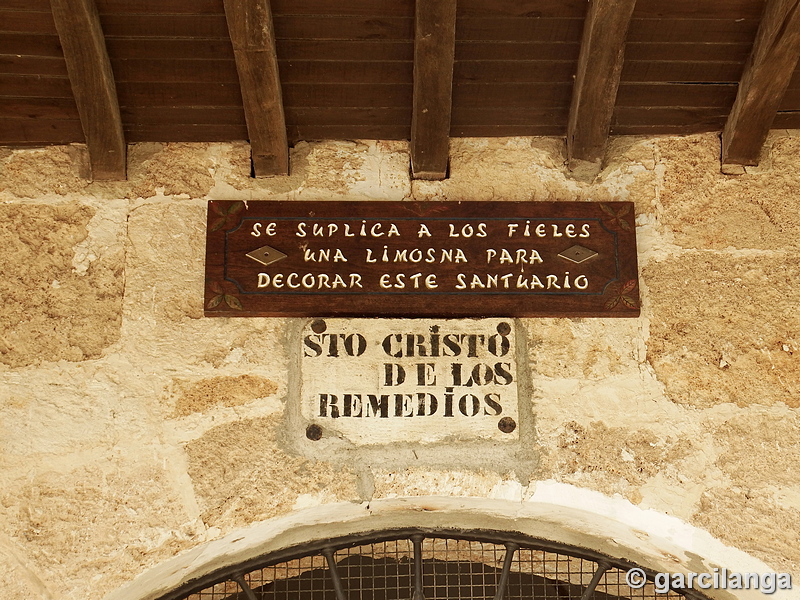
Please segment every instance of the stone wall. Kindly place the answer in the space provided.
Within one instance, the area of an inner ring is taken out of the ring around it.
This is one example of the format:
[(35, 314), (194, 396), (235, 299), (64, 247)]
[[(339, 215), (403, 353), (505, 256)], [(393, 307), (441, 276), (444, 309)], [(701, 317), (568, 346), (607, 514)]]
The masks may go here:
[[(450, 178), (442, 182), (409, 181), (407, 144), (399, 142), (299, 143), (292, 151), (292, 176), (254, 181), (249, 176), (249, 147), (243, 144), (141, 144), (130, 147), (128, 182), (88, 182), (85, 149), (79, 146), (0, 151), (0, 590), (15, 600), (97, 600), (166, 560), (249, 525), (325, 505), (367, 506), (373, 501), (422, 496), (500, 498), (523, 504), (554, 482), (592, 490), (628, 506), (672, 516), (769, 565), (800, 577), (800, 446), (797, 442), (800, 399), (800, 214), (799, 138), (790, 132), (774, 132), (760, 167), (736, 176), (720, 174), (717, 136), (614, 140), (598, 177), (592, 182), (575, 180), (565, 171), (562, 141), (530, 138), (452, 140)], [(518, 324), (528, 355), (521, 357), (531, 388), (519, 397), (534, 418), (517, 454), (506, 461), (460, 462), (457, 441), (446, 447), (439, 462), (396, 459), (373, 451), (368, 460), (302, 455), (287, 440), (290, 364), (298, 350), (289, 334), (299, 320), (203, 318), (205, 212), (207, 199), (535, 200), (630, 200), (635, 202), (643, 315), (637, 319), (522, 319)]]

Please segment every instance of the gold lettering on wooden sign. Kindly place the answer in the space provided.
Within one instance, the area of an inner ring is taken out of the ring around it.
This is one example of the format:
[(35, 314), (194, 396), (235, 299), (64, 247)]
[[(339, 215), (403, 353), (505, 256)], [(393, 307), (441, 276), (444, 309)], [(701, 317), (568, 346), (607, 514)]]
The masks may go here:
[(206, 315), (220, 316), (638, 316), (639, 307), (634, 218), (632, 203), (548, 202), (248, 202), (210, 201), (206, 269)]

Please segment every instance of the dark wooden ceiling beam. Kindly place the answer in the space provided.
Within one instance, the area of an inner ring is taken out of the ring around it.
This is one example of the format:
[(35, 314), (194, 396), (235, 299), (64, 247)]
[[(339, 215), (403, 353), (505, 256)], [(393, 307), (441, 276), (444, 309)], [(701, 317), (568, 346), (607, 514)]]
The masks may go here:
[(93, 180), (121, 180), (126, 178), (126, 147), (115, 83), (97, 10), (94, 0), (51, 0), (52, 12), (64, 56), (71, 85), (89, 154)]
[(289, 175), (289, 159), (286, 126), (276, 50), (272, 14), (269, 0), (223, 0), (229, 33), (232, 41), (243, 101), (245, 117), (250, 141), (253, 172), (256, 177)]
[(413, 102), (411, 144), (411, 156), (412, 174), (413, 178), (431, 180), (444, 179), (447, 175), (449, 151), (449, 133), (451, 120), (453, 71), (455, 42), (456, 0), (416, 0), (413, 84)]
[(722, 157), (723, 171), (726, 165), (757, 165), (762, 148), (800, 57), (800, 0), (768, 0), (753, 48), (740, 81), (737, 96), (722, 135)]
[(610, 129), (624, 60), (625, 41), (636, 0), (591, 0), (584, 25), (581, 48), (569, 115), (567, 138), (567, 152), (572, 167), (575, 160), (597, 163), (601, 160)]

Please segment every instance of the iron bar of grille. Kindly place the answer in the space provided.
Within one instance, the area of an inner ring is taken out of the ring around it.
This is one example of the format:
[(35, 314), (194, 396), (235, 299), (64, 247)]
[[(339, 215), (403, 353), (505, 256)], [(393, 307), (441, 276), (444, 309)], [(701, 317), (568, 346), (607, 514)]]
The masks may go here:
[(411, 538), (413, 544), (414, 564), (414, 586), (412, 600), (424, 600), (423, 587), (423, 568), (422, 545), (424, 537), (423, 535), (413, 535)]
[(506, 551), (503, 565), (494, 600), (503, 600), (514, 556), (519, 547), (517, 544), (511, 543), (505, 543)]
[(248, 600), (257, 600), (252, 590), (247, 583), (244, 578), (240, 573), (231, 577), (231, 579), (239, 585), (247, 599)]
[(580, 600), (589, 600), (596, 587), (604, 575), (611, 567), (610, 563), (600, 562), (590, 582), (587, 586)]
[(334, 557), (334, 550), (330, 548), (326, 548), (321, 551), (327, 561), (329, 573), (337, 596), (337, 600), (347, 600), (347, 596), (346, 596)]

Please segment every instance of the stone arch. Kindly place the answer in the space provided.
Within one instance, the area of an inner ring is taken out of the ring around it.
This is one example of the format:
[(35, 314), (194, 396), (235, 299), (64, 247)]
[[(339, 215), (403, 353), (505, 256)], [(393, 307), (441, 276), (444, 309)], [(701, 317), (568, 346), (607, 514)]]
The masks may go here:
[[(185, 583), (220, 569), (243, 563), (263, 555), (324, 539), (406, 527), (442, 529), (513, 531), (555, 543), (567, 544), (629, 561), (658, 572), (713, 572), (714, 568), (726, 568), (731, 571), (763, 573), (773, 571), (766, 564), (739, 550), (726, 546), (708, 533), (676, 518), (651, 510), (642, 509), (621, 498), (611, 498), (596, 492), (554, 482), (539, 482), (534, 493), (525, 499), (434, 497), (409, 497), (377, 500), (364, 504), (339, 503), (303, 509), (232, 532), (217, 540), (203, 544), (147, 571), (128, 584), (108, 595), (105, 600), (154, 600)], [(706, 590), (704, 594), (713, 599), (749, 598), (753, 590), (737, 594), (729, 590)], [(781, 598), (780, 591), (772, 597)]]

